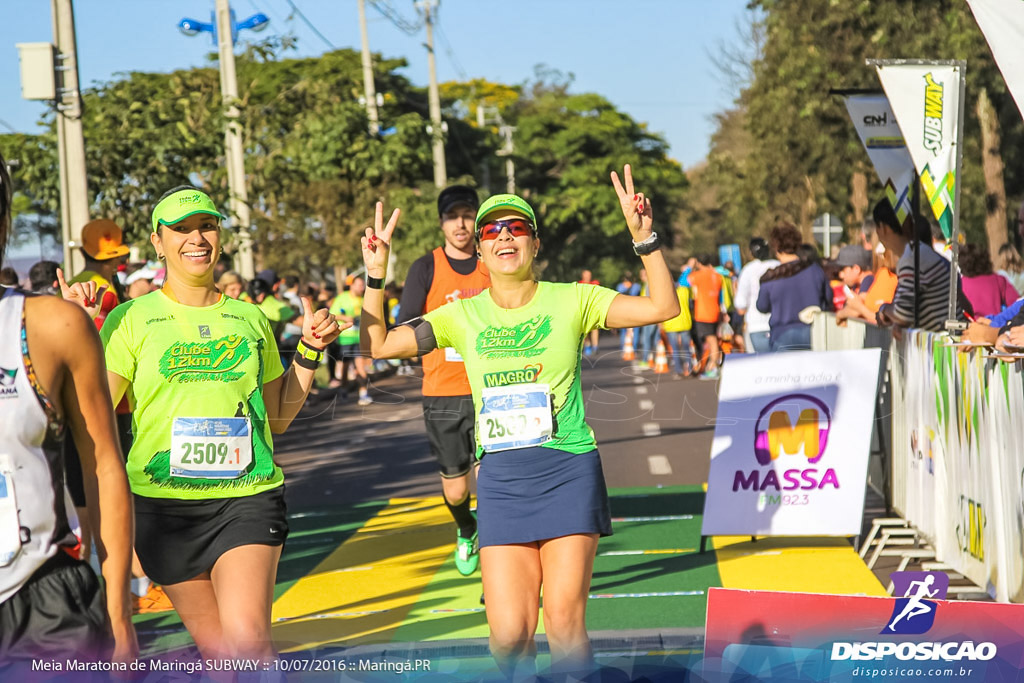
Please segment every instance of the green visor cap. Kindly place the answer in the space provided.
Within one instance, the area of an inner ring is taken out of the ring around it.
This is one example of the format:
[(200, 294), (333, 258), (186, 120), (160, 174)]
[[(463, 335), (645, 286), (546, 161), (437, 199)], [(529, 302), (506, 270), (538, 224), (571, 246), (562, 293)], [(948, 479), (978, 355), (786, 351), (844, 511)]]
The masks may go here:
[(192, 215), (201, 213), (210, 215), (222, 220), (225, 218), (218, 210), (212, 199), (202, 191), (195, 189), (183, 189), (166, 197), (157, 204), (153, 211), (152, 218), (152, 226), (153, 232), (157, 231), (160, 225), (169, 226), (177, 223)]
[(478, 209), (475, 228), (479, 230), (488, 214), (501, 209), (513, 210), (528, 216), (534, 225), (535, 230), (539, 229), (534, 211), (528, 202), (516, 195), (512, 194), (497, 194), (490, 197), (483, 202)]

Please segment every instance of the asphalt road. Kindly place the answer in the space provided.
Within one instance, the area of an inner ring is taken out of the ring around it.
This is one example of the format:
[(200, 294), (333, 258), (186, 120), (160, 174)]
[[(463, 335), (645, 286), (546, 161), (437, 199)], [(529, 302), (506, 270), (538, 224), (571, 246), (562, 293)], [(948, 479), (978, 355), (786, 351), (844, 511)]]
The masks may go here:
[[(291, 513), (323, 505), (345, 505), (403, 497), (439, 496), (440, 481), (425, 435), (420, 397), (421, 377), (390, 375), (372, 383), (373, 405), (358, 407), (353, 395), (344, 400), (328, 392), (312, 397), (289, 431), (275, 440), (275, 456), (286, 472), (288, 506)], [(670, 374), (654, 374), (651, 370), (638, 371), (620, 359), (616, 338), (609, 334), (602, 338), (602, 353), (583, 359), (582, 383), (587, 417), (596, 435), (609, 488), (705, 483), (716, 412), (716, 383), (690, 379), (675, 380)]]

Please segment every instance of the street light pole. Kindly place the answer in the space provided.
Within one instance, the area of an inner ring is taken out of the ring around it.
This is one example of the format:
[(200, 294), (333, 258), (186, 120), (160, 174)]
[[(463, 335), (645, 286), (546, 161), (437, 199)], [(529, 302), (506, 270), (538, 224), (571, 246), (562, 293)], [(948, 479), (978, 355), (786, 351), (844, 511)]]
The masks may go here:
[(248, 201), (242, 137), (239, 122), (237, 82), (233, 49), (233, 28), (229, 0), (216, 0), (215, 9), (220, 75), (223, 102), (226, 108), (225, 151), (230, 197), (230, 211), (236, 222), (238, 239), (237, 252), (239, 269), (243, 278), (250, 280), (255, 276), (252, 241), (250, 211)]

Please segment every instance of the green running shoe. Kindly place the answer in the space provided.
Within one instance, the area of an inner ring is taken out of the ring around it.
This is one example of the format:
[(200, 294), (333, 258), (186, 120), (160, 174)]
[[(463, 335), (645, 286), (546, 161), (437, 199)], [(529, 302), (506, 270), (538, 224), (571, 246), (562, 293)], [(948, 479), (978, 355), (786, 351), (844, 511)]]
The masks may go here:
[(474, 573), (479, 567), (479, 558), (478, 533), (475, 531), (471, 538), (463, 538), (457, 531), (457, 545), (455, 553), (455, 564), (460, 574), (464, 576), (468, 576)]

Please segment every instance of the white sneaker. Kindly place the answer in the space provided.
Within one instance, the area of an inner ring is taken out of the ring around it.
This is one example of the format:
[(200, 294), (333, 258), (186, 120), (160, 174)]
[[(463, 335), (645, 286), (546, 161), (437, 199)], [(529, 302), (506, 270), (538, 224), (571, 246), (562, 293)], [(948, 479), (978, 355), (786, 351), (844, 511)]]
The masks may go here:
[(359, 406), (364, 406), (369, 405), (373, 403), (373, 399), (368, 395), (361, 395), (357, 402)]

